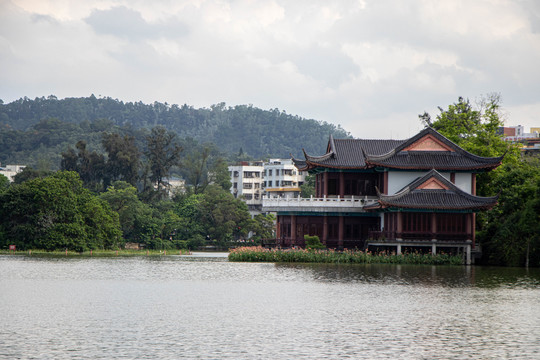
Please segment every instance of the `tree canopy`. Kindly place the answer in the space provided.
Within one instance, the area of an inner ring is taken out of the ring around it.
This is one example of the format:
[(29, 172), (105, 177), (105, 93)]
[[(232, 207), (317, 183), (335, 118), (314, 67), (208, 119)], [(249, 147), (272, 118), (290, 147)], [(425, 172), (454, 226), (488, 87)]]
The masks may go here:
[(488, 264), (518, 266), (528, 265), (540, 267), (540, 164), (537, 160), (526, 161), (521, 158), (519, 148), (515, 145), (504, 141), (496, 130), (504, 124), (501, 113), (500, 100), (499, 95), (491, 95), (486, 98), (482, 98), (477, 107), (472, 106), (469, 101), (460, 97), (457, 103), (451, 104), (446, 111), (439, 107), (440, 113), (433, 122), (429, 114), (425, 113), (419, 116), (426, 126), (431, 126), (466, 150), (476, 155), (490, 157), (504, 156), (503, 164), (494, 171), (479, 174), (477, 178), (477, 194), (483, 196), (499, 195), (498, 204), (490, 211), (479, 213), (477, 217), (477, 239), (481, 246), (483, 254), (482, 261)]

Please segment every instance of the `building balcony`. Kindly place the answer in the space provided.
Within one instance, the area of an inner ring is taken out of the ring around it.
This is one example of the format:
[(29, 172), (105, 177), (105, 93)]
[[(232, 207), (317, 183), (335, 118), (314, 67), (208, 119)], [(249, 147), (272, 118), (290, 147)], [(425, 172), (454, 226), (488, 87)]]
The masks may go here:
[(338, 196), (332, 197), (315, 198), (287, 197), (267, 196), (263, 198), (263, 211), (272, 212), (338, 212), (364, 212), (364, 206), (375, 204), (377, 196), (369, 196), (357, 197), (353, 196), (347, 197), (342, 197)]

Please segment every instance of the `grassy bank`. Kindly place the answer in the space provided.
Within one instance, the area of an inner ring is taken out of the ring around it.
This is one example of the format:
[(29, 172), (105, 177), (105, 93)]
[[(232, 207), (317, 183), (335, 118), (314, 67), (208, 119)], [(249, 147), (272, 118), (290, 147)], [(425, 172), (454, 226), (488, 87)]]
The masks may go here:
[(434, 255), (429, 254), (407, 253), (399, 255), (395, 254), (381, 253), (376, 254), (355, 250), (336, 251), (332, 250), (316, 250), (294, 249), (281, 250), (277, 249), (268, 249), (260, 247), (243, 247), (231, 250), (228, 257), (230, 261), (245, 262), (286, 262), (315, 263), (366, 264), (373, 263), (404, 264), (450, 265), (463, 265), (463, 260), (461, 256), (453, 256), (446, 254), (438, 254)]
[(20, 251), (0, 250), (0, 255), (29, 256), (50, 256), (93, 257), (111, 257), (150, 256), (184, 255), (189, 254), (189, 250), (96, 250), (81, 252), (69, 251), (60, 251), (32, 250)]

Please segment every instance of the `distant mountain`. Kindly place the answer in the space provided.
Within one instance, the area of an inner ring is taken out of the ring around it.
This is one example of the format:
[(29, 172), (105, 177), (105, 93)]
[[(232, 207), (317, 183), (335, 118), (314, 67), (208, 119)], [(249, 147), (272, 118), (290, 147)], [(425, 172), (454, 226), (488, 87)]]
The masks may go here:
[(330, 134), (337, 138), (351, 138), (350, 134), (342, 128), (329, 123), (287, 114), (277, 109), (264, 110), (248, 105), (227, 106), (222, 103), (199, 109), (186, 105), (179, 106), (156, 102), (152, 104), (145, 104), (141, 102), (125, 102), (108, 97), (96, 98), (93, 94), (89, 97), (60, 99), (52, 96), (30, 99), (25, 97), (7, 104), (0, 101), (0, 162), (5, 163), (25, 163), (36, 166), (40, 162), (50, 162), (54, 169), (58, 166), (61, 152), (78, 141), (86, 140), (90, 148), (99, 148), (101, 131), (119, 131), (137, 136), (147, 132), (151, 128), (159, 125), (177, 133), (180, 138), (191, 138), (200, 143), (213, 143), (226, 155), (242, 153), (255, 159), (270, 157), (288, 158), (291, 153), (295, 156), (301, 156), (302, 147), (309, 153), (321, 154), (324, 152)]

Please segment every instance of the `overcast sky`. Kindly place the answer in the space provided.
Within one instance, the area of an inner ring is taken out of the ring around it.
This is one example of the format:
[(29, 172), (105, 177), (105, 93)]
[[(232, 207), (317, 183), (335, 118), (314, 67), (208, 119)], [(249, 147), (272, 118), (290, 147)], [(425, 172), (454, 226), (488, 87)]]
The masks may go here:
[(164, 102), (204, 107), (224, 101), (229, 106), (248, 104), (264, 109), (279, 109), (295, 115), (339, 124), (357, 138), (408, 138), (422, 128), (417, 115), (427, 110), (435, 117), (438, 105), (445, 108), (462, 96), (474, 101), (489, 93), (500, 93), (509, 125), (540, 126), (540, 1), (536, 0), (410, 0), (317, 1), (313, 0), (188, 0), (184, 1), (170, 0), (0, 0), (0, 99), (7, 103), (25, 96), (31, 98), (52, 95), (59, 97), (107, 96), (125, 101)]

